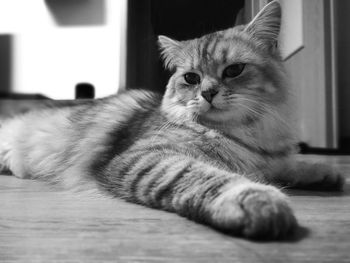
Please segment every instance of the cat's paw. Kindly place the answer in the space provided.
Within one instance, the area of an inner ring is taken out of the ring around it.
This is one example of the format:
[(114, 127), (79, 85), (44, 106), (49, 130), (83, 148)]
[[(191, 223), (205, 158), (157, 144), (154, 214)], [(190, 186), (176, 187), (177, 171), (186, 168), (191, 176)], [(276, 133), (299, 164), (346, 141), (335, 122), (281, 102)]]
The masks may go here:
[(298, 176), (298, 186), (302, 188), (312, 189), (319, 190), (340, 190), (343, 188), (345, 181), (344, 177), (341, 172), (334, 168), (328, 165), (319, 163), (313, 164), (303, 163), (305, 164), (300, 165), (298, 170), (302, 176)]
[(217, 197), (213, 204), (211, 211), (211, 223), (217, 228), (233, 234), (255, 239), (277, 239), (285, 237), (297, 226), (297, 222), (292, 210), (287, 201), (287, 197), (274, 187), (252, 183), (248, 184), (239, 186), (234, 186)]

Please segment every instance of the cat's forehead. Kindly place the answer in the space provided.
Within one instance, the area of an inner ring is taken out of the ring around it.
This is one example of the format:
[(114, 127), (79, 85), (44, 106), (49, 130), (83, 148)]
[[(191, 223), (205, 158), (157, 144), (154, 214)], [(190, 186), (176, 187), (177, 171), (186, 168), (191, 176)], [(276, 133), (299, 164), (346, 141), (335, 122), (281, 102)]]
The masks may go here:
[(260, 59), (254, 47), (254, 46), (244, 34), (239, 26), (234, 28), (209, 34), (197, 39), (189, 41), (189, 47), (191, 56), (187, 57), (186, 65), (195, 68), (216, 66), (224, 64), (237, 63), (253, 63)]

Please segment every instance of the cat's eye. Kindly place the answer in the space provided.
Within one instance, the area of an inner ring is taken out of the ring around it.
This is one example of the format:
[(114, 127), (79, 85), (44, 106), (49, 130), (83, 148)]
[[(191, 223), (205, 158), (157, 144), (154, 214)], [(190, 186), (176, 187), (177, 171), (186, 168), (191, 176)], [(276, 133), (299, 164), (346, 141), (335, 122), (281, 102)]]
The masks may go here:
[(196, 73), (192, 72), (191, 72), (184, 74), (184, 78), (187, 83), (191, 85), (195, 85), (199, 84), (201, 80), (200, 76)]
[(241, 63), (236, 63), (238, 64), (233, 64), (225, 68), (222, 75), (222, 78), (234, 78), (240, 75), (244, 69), (245, 68), (245, 64)]

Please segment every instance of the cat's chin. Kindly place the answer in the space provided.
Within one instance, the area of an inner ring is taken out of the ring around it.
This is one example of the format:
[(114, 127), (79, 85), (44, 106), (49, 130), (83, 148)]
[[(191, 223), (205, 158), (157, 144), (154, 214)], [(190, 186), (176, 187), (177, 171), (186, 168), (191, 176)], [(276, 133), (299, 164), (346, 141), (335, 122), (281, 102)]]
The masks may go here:
[(219, 109), (214, 107), (210, 107), (206, 112), (202, 112), (198, 114), (198, 118), (201, 123), (205, 124), (224, 125), (228, 123), (226, 122), (231, 122), (232, 120), (232, 114), (229, 110)]
[(205, 112), (204, 112), (197, 114), (198, 118), (198, 122), (206, 126), (219, 128), (222, 127), (226, 127), (234, 125), (234, 126), (239, 125), (250, 125), (255, 122), (259, 120), (249, 115), (242, 115), (231, 109), (219, 109), (215, 107), (210, 107), (210, 109)]

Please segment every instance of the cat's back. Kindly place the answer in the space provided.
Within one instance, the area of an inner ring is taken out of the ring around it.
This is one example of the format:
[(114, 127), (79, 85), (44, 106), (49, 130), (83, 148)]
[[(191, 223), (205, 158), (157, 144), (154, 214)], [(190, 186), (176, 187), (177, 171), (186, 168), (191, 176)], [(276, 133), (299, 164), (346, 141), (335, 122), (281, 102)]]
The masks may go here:
[(121, 135), (126, 134), (135, 135), (131, 127), (135, 127), (134, 131), (139, 131), (132, 123), (142, 126), (146, 116), (150, 115), (158, 108), (162, 96), (146, 91), (133, 90), (101, 99), (86, 101), (75, 101), (64, 103), (53, 101), (46, 107), (16, 116), (3, 122), (0, 128), (0, 157), (6, 155), (8, 160), (12, 156), (13, 163), (10, 168), (20, 177), (47, 176), (59, 173), (70, 167), (76, 167), (88, 161), (107, 149), (121, 145), (116, 137), (118, 131), (122, 131)]

